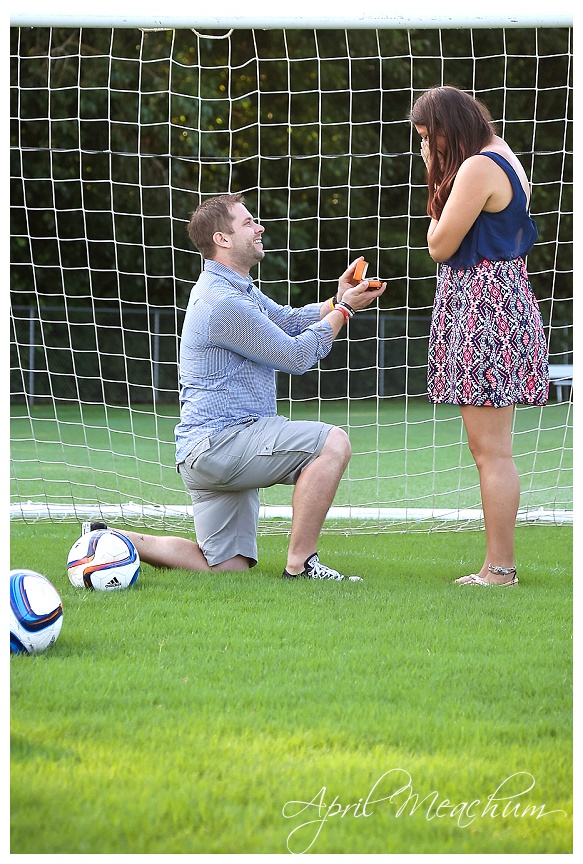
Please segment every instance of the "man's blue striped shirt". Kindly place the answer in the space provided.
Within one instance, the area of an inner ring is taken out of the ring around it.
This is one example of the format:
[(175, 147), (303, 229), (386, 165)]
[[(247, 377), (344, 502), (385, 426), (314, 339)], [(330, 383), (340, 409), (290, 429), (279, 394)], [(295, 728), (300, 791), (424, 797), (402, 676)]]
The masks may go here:
[(259, 290), (250, 277), (245, 278), (216, 261), (205, 260), (203, 272), (191, 292), (181, 336), (180, 355), (180, 420), (175, 430), (177, 464), (183, 461), (200, 441), (228, 427), (250, 420), (276, 415), (276, 391), (275, 370), (293, 374), (303, 374), (329, 353), (333, 343), (333, 332), (329, 323), (320, 319), (321, 303), (313, 303), (298, 309), (278, 304)]

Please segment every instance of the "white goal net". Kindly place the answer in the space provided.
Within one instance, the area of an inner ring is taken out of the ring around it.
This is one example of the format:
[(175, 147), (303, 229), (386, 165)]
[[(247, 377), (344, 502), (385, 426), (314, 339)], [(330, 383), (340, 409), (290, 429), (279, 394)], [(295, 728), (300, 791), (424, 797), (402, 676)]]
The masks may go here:
[[(188, 215), (206, 196), (242, 190), (249, 208), (265, 227), (265, 258), (255, 274), (263, 292), (296, 306), (332, 296), (340, 273), (359, 254), (389, 286), (377, 309), (359, 314), (319, 367), (302, 376), (278, 376), (279, 411), (294, 417), (323, 418), (346, 428), (354, 454), (328, 519), (328, 530), (354, 531), (475, 526), (481, 518), (478, 478), (455, 407), (429, 405), (426, 395), (426, 356), (436, 269), (428, 254), (425, 172), (407, 116), (414, 98), (431, 85), (452, 83), (482, 98), (527, 171), (532, 187), (532, 210), (540, 235), (527, 263), (545, 324), (553, 373), (549, 405), (515, 411), (514, 451), (522, 482), (520, 521), (564, 522), (572, 520), (572, 32), (568, 20), (496, 21), (339, 22), (261, 27), (260, 22), (201, 20), (84, 19), (80, 13), (73, 18), (11, 17), (11, 518), (80, 520), (101, 516), (112, 522), (191, 532), (190, 500), (174, 467), (174, 429), (178, 416), (177, 348), (189, 293), (202, 265), (186, 234)], [(264, 492), (262, 531), (287, 531), (292, 490), (279, 486)]]

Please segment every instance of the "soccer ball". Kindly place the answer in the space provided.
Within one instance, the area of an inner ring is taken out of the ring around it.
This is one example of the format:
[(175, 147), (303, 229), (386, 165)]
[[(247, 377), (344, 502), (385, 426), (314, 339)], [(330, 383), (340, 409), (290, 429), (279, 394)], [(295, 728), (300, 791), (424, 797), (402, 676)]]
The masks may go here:
[(10, 570), (10, 654), (30, 654), (43, 652), (55, 643), (60, 633), (63, 621), (63, 610), (61, 598), (49, 579), (34, 571), (24, 569)]
[(70, 550), (67, 563), (68, 577), (73, 586), (96, 590), (109, 591), (127, 588), (135, 582), (140, 572), (140, 560), (137, 550), (129, 539), (119, 532), (112, 529), (98, 529), (81, 536)]

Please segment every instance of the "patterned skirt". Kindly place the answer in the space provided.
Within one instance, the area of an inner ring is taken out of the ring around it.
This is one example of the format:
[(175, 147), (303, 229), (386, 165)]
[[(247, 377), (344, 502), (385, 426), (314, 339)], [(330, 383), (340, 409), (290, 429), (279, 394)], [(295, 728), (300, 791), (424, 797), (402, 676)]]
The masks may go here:
[(502, 407), (517, 404), (543, 405), (547, 402), (549, 386), (548, 355), (541, 313), (531, 287), (523, 258), (507, 261), (484, 261), (468, 269), (454, 269), (446, 264), (440, 264), (430, 332), (428, 367), (428, 399), (433, 403)]

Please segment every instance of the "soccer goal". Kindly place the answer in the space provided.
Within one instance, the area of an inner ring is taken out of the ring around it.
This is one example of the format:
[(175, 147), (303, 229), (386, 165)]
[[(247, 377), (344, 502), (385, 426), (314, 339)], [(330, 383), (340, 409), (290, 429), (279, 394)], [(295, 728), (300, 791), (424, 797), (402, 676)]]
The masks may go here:
[[(265, 227), (266, 256), (254, 274), (261, 289), (279, 301), (298, 305), (330, 297), (346, 264), (361, 254), (389, 286), (378, 307), (358, 314), (319, 367), (302, 376), (278, 376), (279, 411), (295, 418), (320, 418), (344, 426), (351, 439), (354, 453), (324, 530), (349, 532), (477, 527), (482, 517), (477, 475), (456, 408), (429, 405), (426, 395), (427, 342), (437, 269), (426, 251), (426, 190), (424, 166), (407, 115), (415, 96), (432, 85), (454, 84), (483, 99), (526, 170), (532, 185), (532, 212), (540, 232), (527, 264), (544, 320), (554, 378), (548, 406), (515, 411), (514, 448), (522, 485), (519, 521), (571, 522), (573, 507), (572, 456), (572, 19), (551, 9), (542, 15), (389, 16), (372, 3), (368, 11), (321, 16), (176, 14), (123, 16), (77, 11), (66, 14), (24, 11), (11, 16), (11, 518), (79, 521), (100, 516), (113, 523), (192, 532), (190, 500), (174, 467), (174, 427), (178, 418), (178, 345), (189, 292), (201, 269), (201, 259), (186, 235), (187, 216), (203, 198), (223, 192), (244, 191), (247, 205)], [(291, 489), (278, 486), (263, 493), (262, 531), (289, 531)]]

